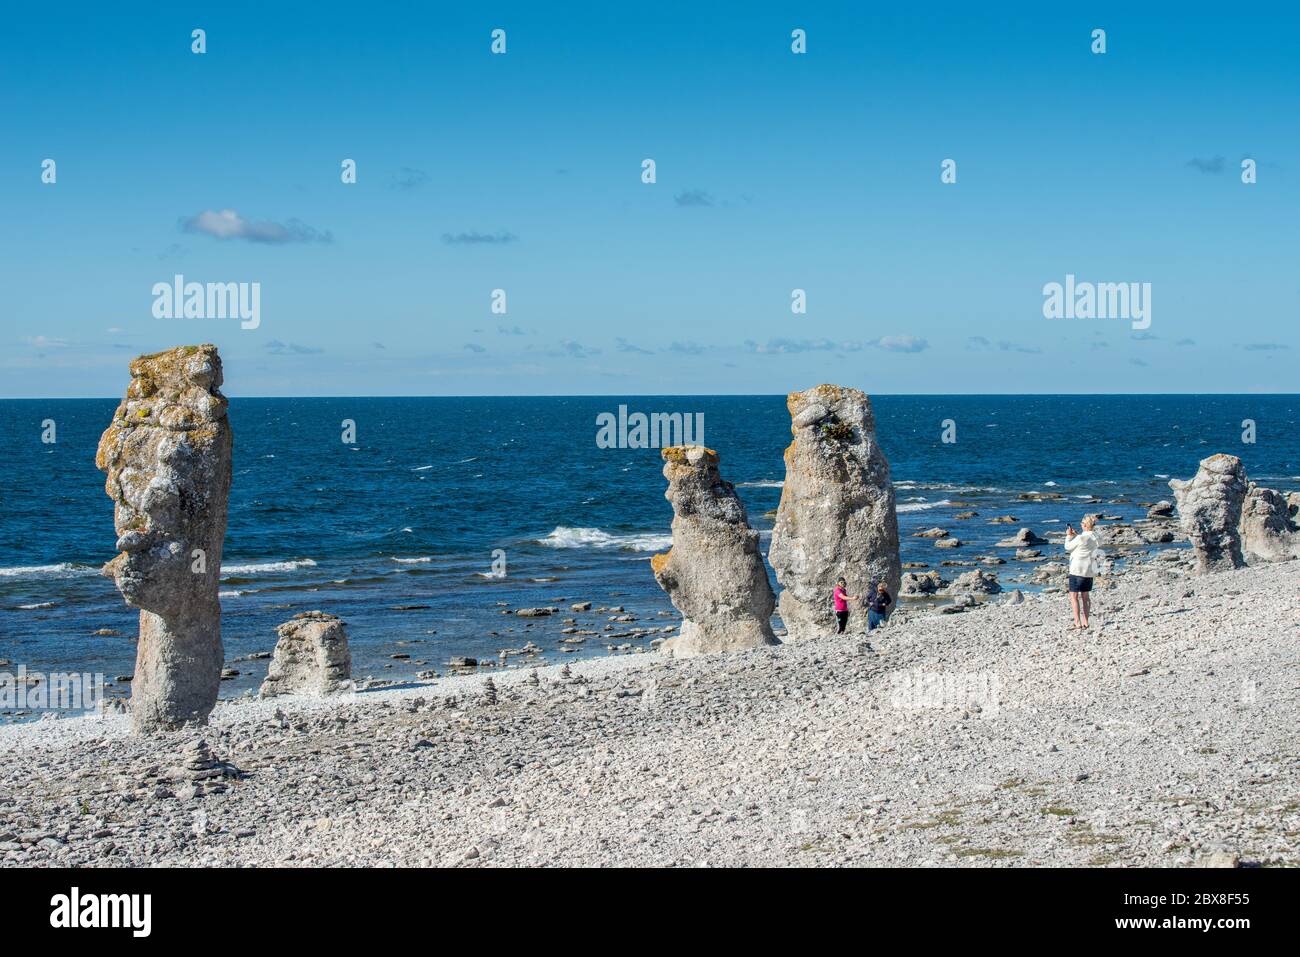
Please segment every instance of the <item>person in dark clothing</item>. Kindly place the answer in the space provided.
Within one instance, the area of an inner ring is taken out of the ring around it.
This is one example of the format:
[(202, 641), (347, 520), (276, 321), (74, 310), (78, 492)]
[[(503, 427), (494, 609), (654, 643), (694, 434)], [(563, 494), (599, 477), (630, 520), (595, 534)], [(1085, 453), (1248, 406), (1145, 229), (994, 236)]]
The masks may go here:
[(892, 599), (884, 582), (880, 582), (875, 591), (868, 599), (868, 631), (873, 630), (886, 620)]

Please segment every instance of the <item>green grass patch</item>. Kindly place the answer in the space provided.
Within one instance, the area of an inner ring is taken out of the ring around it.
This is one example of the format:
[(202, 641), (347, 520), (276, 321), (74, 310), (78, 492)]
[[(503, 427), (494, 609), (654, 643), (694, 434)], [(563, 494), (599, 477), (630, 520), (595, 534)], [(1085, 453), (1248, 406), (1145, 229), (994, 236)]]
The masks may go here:
[(955, 849), (953, 853), (960, 858), (979, 857), (989, 859), (1004, 859), (1020, 857), (1024, 857), (1024, 852), (1016, 850), (1000, 848), (987, 848), (970, 847)]

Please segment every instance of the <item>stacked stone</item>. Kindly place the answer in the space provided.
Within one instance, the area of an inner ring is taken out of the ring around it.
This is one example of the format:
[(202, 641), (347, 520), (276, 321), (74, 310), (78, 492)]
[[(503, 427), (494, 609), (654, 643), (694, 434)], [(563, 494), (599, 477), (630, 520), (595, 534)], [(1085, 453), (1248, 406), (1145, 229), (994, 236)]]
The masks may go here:
[(175, 776), (181, 779), (183, 784), (179, 795), (183, 797), (199, 797), (208, 793), (220, 793), (226, 790), (225, 779), (239, 777), (240, 772), (232, 766), (218, 759), (205, 739), (197, 739), (189, 744), (182, 753), (182, 763)]

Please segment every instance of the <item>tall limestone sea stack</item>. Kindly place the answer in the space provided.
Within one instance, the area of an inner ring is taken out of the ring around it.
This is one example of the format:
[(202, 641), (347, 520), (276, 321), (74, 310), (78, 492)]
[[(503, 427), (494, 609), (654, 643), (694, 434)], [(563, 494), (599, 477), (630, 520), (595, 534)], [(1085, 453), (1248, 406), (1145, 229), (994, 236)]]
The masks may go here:
[(218, 590), (231, 477), (232, 434), (227, 418), (227, 401), (221, 393), (222, 365), (215, 345), (185, 346), (135, 359), (130, 366), (132, 381), (98, 447), (96, 465), (107, 473), (106, 492), (114, 500), (118, 556), (104, 567), (130, 606), (141, 609), (131, 706), (133, 726), (138, 734), (205, 723), (217, 699), (223, 661)]
[(797, 640), (829, 633), (834, 625), (832, 590), (837, 577), (845, 577), (851, 593), (863, 594), (872, 583), (883, 581), (893, 597), (899, 594), (901, 568), (895, 499), (888, 462), (876, 441), (874, 419), (868, 397), (861, 391), (833, 385), (821, 385), (807, 391), (791, 393), (786, 402), (792, 418), (793, 441), (785, 452), (786, 475), (768, 557), (783, 588), (779, 611), (791, 639)]
[(1241, 460), (1235, 456), (1219, 453), (1201, 461), (1196, 475), (1190, 480), (1170, 479), (1169, 484), (1174, 493), (1181, 524), (1193, 546), (1197, 557), (1197, 571), (1201, 574), (1238, 568), (1244, 565), (1239, 528), (1247, 489), (1246, 474)]
[(759, 548), (759, 533), (750, 527), (744, 506), (736, 494), (734, 485), (720, 478), (718, 453), (696, 445), (663, 448), (664, 474), (670, 484), (664, 496), (673, 504), (672, 549), (652, 558), (651, 567), (656, 579), (683, 616), (680, 634), (664, 643), (661, 651), (675, 657), (744, 650), (778, 643), (769, 623), (776, 603)]

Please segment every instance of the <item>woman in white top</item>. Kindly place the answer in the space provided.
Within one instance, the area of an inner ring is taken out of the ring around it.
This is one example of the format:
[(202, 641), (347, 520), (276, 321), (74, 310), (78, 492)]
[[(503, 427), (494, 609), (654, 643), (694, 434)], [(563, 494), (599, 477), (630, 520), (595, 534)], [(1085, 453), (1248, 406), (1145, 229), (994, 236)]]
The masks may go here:
[(1095, 530), (1096, 517), (1088, 514), (1082, 521), (1083, 532), (1077, 535), (1072, 526), (1067, 527), (1065, 548), (1070, 557), (1068, 584), (1068, 589), (1076, 630), (1089, 628), (1090, 594), (1095, 576), (1100, 569), (1101, 547), (1100, 537)]

